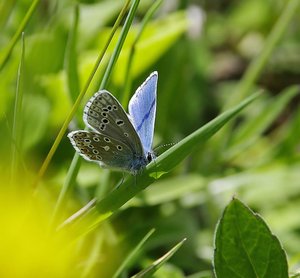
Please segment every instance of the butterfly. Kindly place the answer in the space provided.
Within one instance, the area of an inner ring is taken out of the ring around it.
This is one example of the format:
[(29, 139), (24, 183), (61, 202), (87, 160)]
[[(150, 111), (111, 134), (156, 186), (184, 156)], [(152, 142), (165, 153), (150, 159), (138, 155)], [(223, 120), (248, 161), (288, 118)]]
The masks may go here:
[(102, 167), (129, 172), (135, 174), (147, 166), (146, 165), (155, 158), (152, 148), (156, 110), (156, 97), (158, 73), (156, 71), (152, 73), (136, 91), (129, 102), (128, 109), (129, 114), (127, 114), (117, 99), (109, 92), (105, 90), (98, 91), (87, 103), (84, 109), (83, 119), (86, 125), (92, 131), (82, 130), (73, 131), (69, 133), (68, 137), (76, 151), (86, 160), (96, 162)]

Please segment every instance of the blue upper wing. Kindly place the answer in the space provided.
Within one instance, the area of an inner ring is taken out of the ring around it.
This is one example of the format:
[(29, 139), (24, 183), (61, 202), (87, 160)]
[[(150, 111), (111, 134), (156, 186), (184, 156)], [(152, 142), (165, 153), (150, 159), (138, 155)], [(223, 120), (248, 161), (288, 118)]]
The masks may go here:
[(140, 138), (145, 154), (146, 156), (150, 152), (152, 152), (152, 143), (153, 139), (154, 129), (156, 110), (156, 100), (157, 82), (158, 74), (155, 70), (146, 80), (136, 91), (129, 103), (129, 112), (132, 123)]

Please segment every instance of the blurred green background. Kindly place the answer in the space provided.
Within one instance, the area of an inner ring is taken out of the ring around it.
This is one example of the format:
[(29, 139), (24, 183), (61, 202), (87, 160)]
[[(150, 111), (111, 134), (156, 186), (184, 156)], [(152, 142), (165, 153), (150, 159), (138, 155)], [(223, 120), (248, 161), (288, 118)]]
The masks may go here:
[[(111, 29), (125, 2), (120, 0), (108, 1), (40, 1), (24, 29), (25, 50), (20, 80), (17, 73), (23, 51), (20, 36), (7, 61), (2, 62), (8, 46), (32, 3), (28, 0), (10, 1), (0, 3), (0, 56), (2, 63), (0, 74), (0, 156), (1, 187), (0, 220), (3, 228), (0, 232), (0, 254), (0, 277), (111, 277), (150, 229), (157, 229), (118, 277), (130, 277), (163, 255), (185, 237), (187, 240), (171, 259), (157, 271), (154, 277), (211, 277), (214, 229), (223, 209), (233, 196), (237, 196), (263, 217), (280, 240), (288, 256), (290, 269), (296, 271), (299, 265), (300, 247), (300, 158), (299, 154), (300, 120), (299, 99), (300, 57), (300, 24), (298, 15), (291, 17), (281, 37), (242, 97), (249, 95), (261, 88), (265, 89), (263, 95), (241, 113), (237, 120), (232, 122), (194, 152), (171, 172), (166, 174), (130, 201), (110, 219), (86, 235), (75, 238), (67, 233), (49, 241), (47, 232), (52, 213), (75, 152), (66, 136), (62, 140), (32, 200), (33, 182), (76, 98), (86, 82), (99, 53), (108, 39)], [(140, 38), (137, 42), (130, 70), (130, 81), (126, 80), (126, 71), (130, 51), (145, 15), (154, 1), (142, 0), (106, 89), (120, 99), (130, 87), (130, 95), (153, 70), (159, 71), (154, 146), (178, 142), (228, 108), (239, 93), (239, 89), (248, 68), (263, 50), (277, 21), (290, 1), (278, 0), (174, 1), (164, 0), (146, 25)], [(73, 214), (93, 198), (105, 196), (122, 178), (122, 173), (110, 172), (80, 158), (81, 165), (77, 179), (70, 191), (61, 216), (62, 220)], [(120, 32), (118, 29), (68, 131), (84, 128), (82, 113), (85, 103), (97, 91)], [(12, 151), (15, 147), (13, 128), (16, 95), (19, 90), (23, 95), (21, 111), (18, 118), (20, 142), (16, 149), (19, 163), (16, 171), (12, 171), (13, 158)], [(157, 148), (158, 155), (169, 147)]]

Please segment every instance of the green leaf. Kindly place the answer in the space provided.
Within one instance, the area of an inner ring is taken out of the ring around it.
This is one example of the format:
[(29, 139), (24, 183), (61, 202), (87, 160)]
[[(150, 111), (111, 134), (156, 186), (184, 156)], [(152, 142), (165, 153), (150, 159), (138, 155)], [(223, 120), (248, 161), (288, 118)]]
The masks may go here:
[(138, 278), (153, 277), (152, 275), (167, 261), (172, 257), (175, 253), (182, 245), (186, 239), (184, 239), (181, 241), (176, 245), (168, 252), (163, 256), (154, 262), (148, 267), (140, 272), (133, 276), (131, 277), (134, 278)]
[(233, 199), (225, 209), (216, 230), (215, 241), (214, 264), (214, 270), (217, 278), (244, 278), (257, 277), (288, 278), (288, 268), (286, 255), (278, 239), (273, 235), (268, 227), (261, 217), (252, 211), (237, 199)]

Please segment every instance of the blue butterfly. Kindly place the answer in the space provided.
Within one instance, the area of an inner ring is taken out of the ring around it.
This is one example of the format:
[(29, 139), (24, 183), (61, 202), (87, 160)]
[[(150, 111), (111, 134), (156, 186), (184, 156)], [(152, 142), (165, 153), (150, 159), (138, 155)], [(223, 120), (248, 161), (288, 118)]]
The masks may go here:
[(152, 148), (156, 110), (156, 97), (158, 73), (155, 70), (136, 91), (129, 103), (129, 116), (124, 110), (119, 102), (112, 94), (105, 90), (101, 90), (92, 97), (85, 106), (83, 118), (84, 122), (92, 131), (81, 130), (70, 132), (68, 136), (75, 150), (86, 160), (99, 163), (102, 167), (125, 171), (135, 174), (146, 166), (155, 157)]

